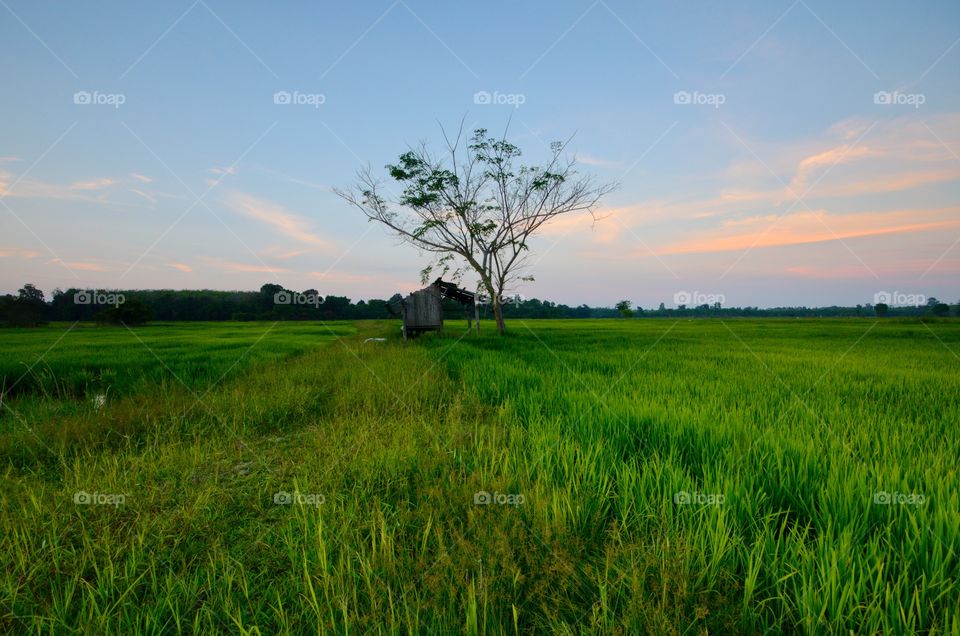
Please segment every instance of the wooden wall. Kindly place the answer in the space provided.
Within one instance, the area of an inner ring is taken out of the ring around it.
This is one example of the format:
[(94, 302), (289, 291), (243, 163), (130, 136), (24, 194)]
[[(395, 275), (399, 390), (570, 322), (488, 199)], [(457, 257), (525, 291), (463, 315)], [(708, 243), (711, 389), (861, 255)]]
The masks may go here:
[(402, 305), (404, 324), (407, 331), (416, 330), (442, 329), (443, 323), (443, 318), (440, 292), (433, 285), (424, 289), (412, 293), (405, 298)]

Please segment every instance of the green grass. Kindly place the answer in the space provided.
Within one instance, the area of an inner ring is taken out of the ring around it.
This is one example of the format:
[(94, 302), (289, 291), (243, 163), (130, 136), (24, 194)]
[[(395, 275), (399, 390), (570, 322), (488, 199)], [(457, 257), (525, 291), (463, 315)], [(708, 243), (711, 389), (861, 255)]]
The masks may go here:
[(44, 329), (0, 328), (3, 356), (0, 360), (0, 392), (7, 395), (37, 394), (78, 397), (90, 396), (108, 391), (114, 394), (153, 390), (160, 384), (172, 382), (197, 388), (237, 369), (242, 370), (252, 363), (276, 361), (309, 348), (326, 344), (332, 337), (353, 333), (350, 323), (238, 323), (156, 323), (143, 327), (106, 327), (83, 323), (63, 323)]
[[(334, 326), (282, 323), (257, 343), (270, 324), (149, 326), (136, 331), (171, 369), (192, 378), (183, 387), (140, 343), (141, 353), (117, 331), (89, 329), (82, 334), (90, 350), (53, 348), (45, 357), (49, 376), (7, 400), (0, 418), (0, 528), (0, 630), (11, 633), (154, 633), (187, 632), (288, 633), (960, 633), (960, 496), (955, 459), (960, 456), (960, 324), (951, 321), (757, 320), (511, 321), (507, 337), (463, 335), (463, 324), (448, 322), (446, 333), (403, 344), (392, 322)], [(64, 330), (5, 331), (0, 355), (30, 365)], [(68, 382), (75, 390), (50, 390), (84, 374), (88, 364), (120, 386)], [(126, 495), (121, 505), (76, 505), (76, 492)], [(523, 496), (520, 505), (474, 505), (477, 491)], [(277, 492), (323, 495), (320, 505), (277, 505)], [(874, 503), (881, 492), (924, 495), (921, 505)], [(679, 493), (723, 498), (719, 505), (677, 503)], [(89, 398), (93, 389), (111, 396), (100, 407)], [(115, 337), (118, 353), (96, 344)], [(386, 334), (388, 343), (362, 342)]]

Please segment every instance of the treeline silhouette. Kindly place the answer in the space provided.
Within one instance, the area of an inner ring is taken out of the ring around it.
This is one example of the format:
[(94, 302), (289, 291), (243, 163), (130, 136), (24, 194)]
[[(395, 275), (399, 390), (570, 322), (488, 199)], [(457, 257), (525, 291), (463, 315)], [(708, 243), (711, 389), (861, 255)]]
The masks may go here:
[[(94, 321), (106, 323), (142, 324), (149, 321), (219, 321), (384, 319), (399, 316), (399, 292), (390, 298), (353, 301), (347, 297), (331, 295), (322, 296), (314, 289), (298, 292), (273, 284), (266, 284), (256, 291), (177, 290), (125, 290), (55, 289), (48, 301), (43, 291), (31, 284), (27, 284), (16, 293), (0, 296), (0, 323), (18, 326), (30, 326), (55, 321)], [(749, 307), (723, 308), (719, 304), (668, 308), (662, 302), (658, 309), (592, 307), (584, 305), (572, 307), (543, 300), (514, 298), (504, 303), (504, 316), (510, 318), (778, 317), (935, 316), (960, 315), (960, 304), (951, 306), (930, 297), (924, 305), (913, 307), (889, 307), (883, 304), (810, 308), (804, 307), (766, 308)], [(465, 318), (465, 308), (452, 300), (445, 300), (443, 304), (445, 319)], [(493, 315), (488, 306), (480, 306), (481, 319)]]

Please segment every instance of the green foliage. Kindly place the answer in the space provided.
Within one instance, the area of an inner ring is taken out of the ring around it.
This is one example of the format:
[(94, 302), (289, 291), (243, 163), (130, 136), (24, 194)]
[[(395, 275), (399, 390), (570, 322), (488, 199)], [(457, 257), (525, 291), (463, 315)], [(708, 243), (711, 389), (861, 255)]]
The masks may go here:
[(133, 299), (117, 306), (105, 310), (96, 315), (96, 319), (98, 323), (117, 324), (132, 326), (142, 325), (147, 323), (152, 317), (152, 313), (149, 307), (141, 301), (136, 299)]

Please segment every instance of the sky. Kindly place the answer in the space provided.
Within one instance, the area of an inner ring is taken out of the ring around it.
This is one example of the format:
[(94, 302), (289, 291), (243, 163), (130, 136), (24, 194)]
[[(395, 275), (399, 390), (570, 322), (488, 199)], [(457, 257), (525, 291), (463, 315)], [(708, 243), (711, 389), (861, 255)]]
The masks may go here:
[(358, 168), (380, 169), (421, 140), (440, 149), (443, 128), (486, 128), (522, 147), (524, 162), (543, 162), (551, 141), (568, 139), (580, 171), (619, 185), (594, 214), (558, 218), (532, 243), (531, 276), (512, 292), (569, 304), (611, 305), (625, 298), (644, 308), (717, 298), (726, 306), (845, 305), (874, 302), (880, 293), (960, 299), (960, 10), (958, 2), (771, 0), (752, 2), (493, 1), (478, 3), (391, 0), (350, 3), (194, 0), (51, 3), (33, 0), (0, 0), (0, 293), (13, 292), (28, 281), (50, 293), (54, 288), (258, 289), (264, 282), (367, 300), (414, 291), (429, 257), (398, 241), (330, 191), (354, 185)]

